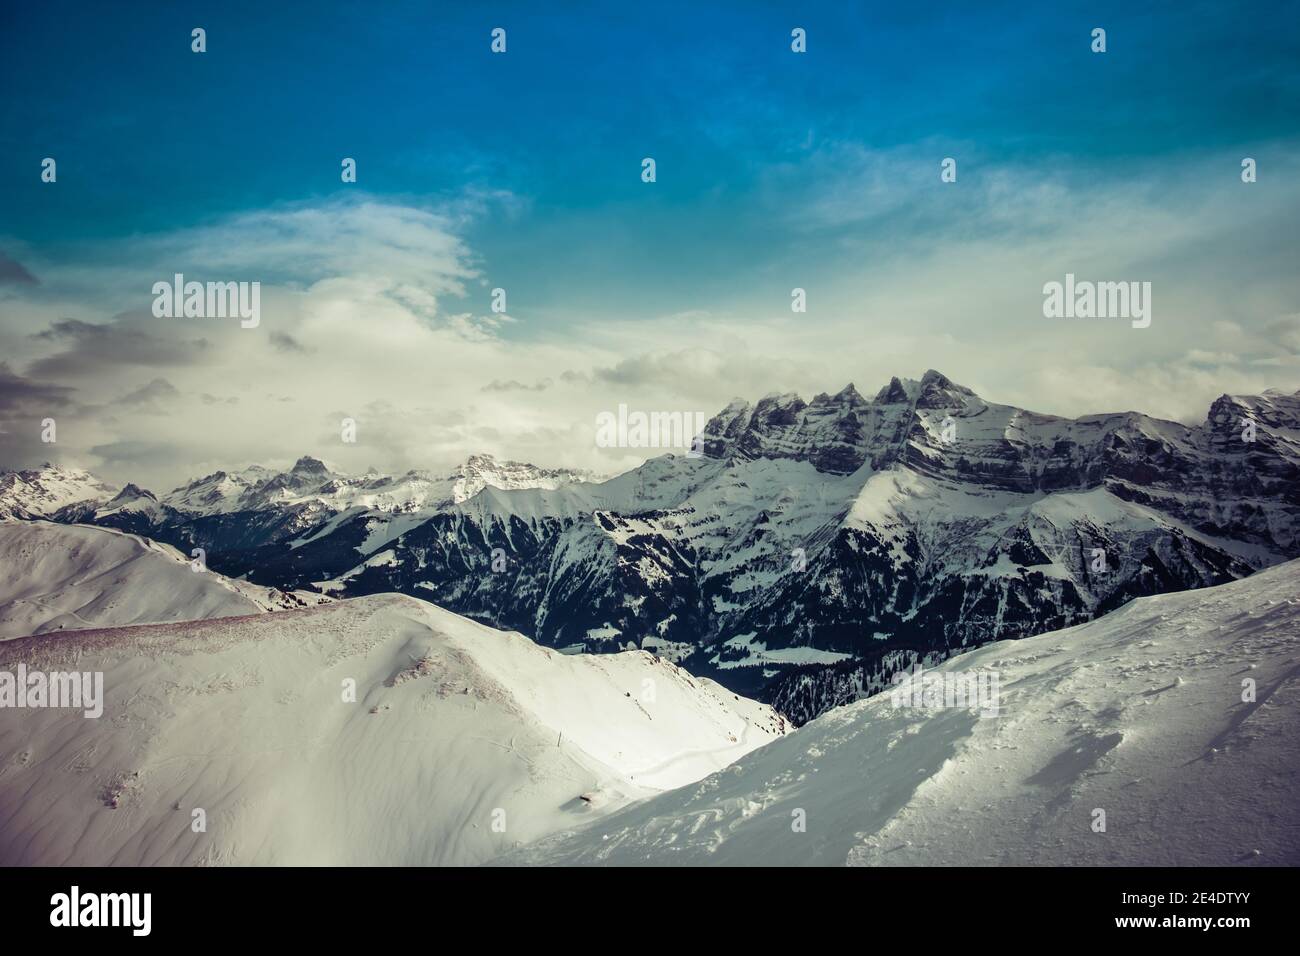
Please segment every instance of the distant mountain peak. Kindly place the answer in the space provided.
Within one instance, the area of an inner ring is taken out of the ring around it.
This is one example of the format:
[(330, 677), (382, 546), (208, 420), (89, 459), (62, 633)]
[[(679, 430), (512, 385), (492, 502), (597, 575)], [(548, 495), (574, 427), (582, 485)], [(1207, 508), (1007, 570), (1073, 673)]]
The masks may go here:
[(913, 393), (898, 376), (893, 376), (887, 385), (878, 392), (874, 400), (876, 404), (909, 404), (913, 398)]
[(116, 486), (104, 482), (82, 468), (46, 463), (39, 469), (0, 472), (0, 518), (11, 517), (23, 518), (51, 517), (62, 508), (82, 502), (103, 503), (116, 493)]
[(293, 472), (297, 474), (327, 474), (330, 470), (322, 460), (308, 455), (304, 455), (297, 460), (291, 470)]
[(146, 499), (150, 501), (157, 501), (156, 496), (151, 492), (133, 483), (127, 483), (116, 496), (110, 500), (109, 506), (139, 499)]
[(866, 404), (866, 400), (860, 393), (851, 381), (833, 397), (835, 401), (848, 404)]
[(868, 462), (879, 469), (901, 454), (907, 454), (909, 440), (928, 441), (920, 421), (936, 409), (950, 409), (953, 415), (976, 414), (986, 407), (970, 389), (955, 383), (941, 373), (930, 368), (919, 381), (895, 377), (869, 402), (851, 382), (834, 395), (819, 393), (807, 404), (795, 393), (769, 394), (752, 407), (734, 402), (712, 419), (705, 431), (704, 453), (711, 458), (790, 458), (810, 461), (818, 470), (836, 474), (849, 474)]

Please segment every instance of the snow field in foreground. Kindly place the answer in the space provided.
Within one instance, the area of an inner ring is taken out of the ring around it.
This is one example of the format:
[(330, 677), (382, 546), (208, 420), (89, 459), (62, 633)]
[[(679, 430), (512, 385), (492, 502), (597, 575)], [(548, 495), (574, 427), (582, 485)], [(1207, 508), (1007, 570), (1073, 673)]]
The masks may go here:
[[(741, 698), (640, 651), (600, 657), (566, 656), (402, 595), (377, 595), (292, 613), (41, 635), (0, 643), (0, 670), (104, 671), (105, 716), (86, 720), (79, 711), (0, 709), (0, 864), (473, 864), (550, 832), (667, 788), (692, 782), (785, 732), (785, 724), (770, 708)], [(193, 832), (196, 809), (204, 812), (207, 832)], [(355, 681), (356, 702), (343, 701), (348, 680)]]

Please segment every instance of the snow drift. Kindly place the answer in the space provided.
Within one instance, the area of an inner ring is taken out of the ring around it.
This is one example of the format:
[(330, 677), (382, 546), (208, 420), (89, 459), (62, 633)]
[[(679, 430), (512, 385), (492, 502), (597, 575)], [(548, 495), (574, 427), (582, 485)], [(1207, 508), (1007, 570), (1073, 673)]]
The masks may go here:
[(380, 595), (279, 614), (33, 636), (0, 644), (0, 670), (103, 671), (105, 715), (91, 720), (72, 710), (0, 709), (0, 864), (85, 865), (286, 864), (464, 864), (485, 861), (514, 846), (668, 788), (690, 783), (786, 732), (785, 722), (769, 707), (741, 698), (643, 651), (596, 657), (561, 655), (517, 634), (495, 631), (408, 596)]
[(656, 797), (581, 829), (549, 838), (504, 858), (516, 864), (915, 865), (1043, 864), (1060, 865), (1297, 865), (1300, 854), (1300, 561), (1293, 561), (1238, 582), (1201, 590), (1139, 599), (1097, 621), (1023, 640), (992, 644), (947, 661), (937, 672), (994, 670), (1000, 677), (1000, 716), (982, 719), (973, 709), (921, 709), (896, 705), (890, 692), (838, 708), (698, 784)]

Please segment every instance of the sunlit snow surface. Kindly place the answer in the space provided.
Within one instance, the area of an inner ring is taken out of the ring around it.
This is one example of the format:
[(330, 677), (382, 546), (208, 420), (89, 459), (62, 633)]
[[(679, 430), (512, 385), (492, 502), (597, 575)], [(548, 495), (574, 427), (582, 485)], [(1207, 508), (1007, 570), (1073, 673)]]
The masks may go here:
[[(889, 693), (839, 708), (696, 784), (653, 798), (569, 834), (553, 836), (504, 858), (514, 864), (797, 865), (1036, 865), (1296, 865), (1300, 860), (1300, 562), (1295, 561), (1221, 587), (1141, 599), (1095, 622), (1025, 640), (992, 644), (946, 662), (941, 671), (994, 668), (1000, 675), (1002, 715), (984, 719), (971, 710), (924, 710), (895, 707)], [(1255, 701), (1242, 701), (1245, 680), (1255, 682)], [(1105, 832), (1095, 832), (1096, 810), (1105, 810)], [(795, 832), (799, 810), (806, 819), (806, 832)]]
[[(77, 710), (0, 709), (0, 864), (462, 864), (482, 862), (524, 842), (669, 788), (692, 782), (787, 731), (769, 707), (741, 698), (643, 651), (603, 656), (566, 656), (513, 634), (493, 630), (407, 596), (377, 595), (300, 611), (184, 623), (44, 634), (0, 643), (0, 671), (16, 672), (19, 663), (46, 671), (103, 671), (106, 698), (103, 717), (88, 720)], [(198, 809), (206, 815), (206, 832), (193, 832)], [(343, 700), (348, 680), (355, 681), (356, 702)]]
[[(646, 653), (567, 656), (405, 596), (380, 595), (268, 615), (254, 600), (245, 615), (184, 623), (55, 632), (0, 643), (0, 669), (97, 670), (105, 673), (105, 716), (88, 720), (77, 711), (0, 709), (0, 864), (743, 864), (900, 865), (999, 864), (1300, 864), (1300, 699), (1300, 561), (1221, 587), (1137, 600), (1093, 623), (1028, 639), (992, 644), (948, 661), (941, 670), (995, 670), (1000, 677), (1001, 715), (896, 708), (888, 693), (832, 711), (791, 735), (774, 712)], [(193, 574), (181, 554), (134, 535), (33, 522), (0, 526), (10, 551), (9, 608), (38, 593), (129, 622), (210, 600), (212, 614), (241, 613), (252, 588), (211, 573)], [(194, 810), (205, 811), (206, 832), (193, 830)], [(356, 703), (342, 700), (348, 680), (356, 681)]]
[(330, 600), (308, 592), (284, 592), (230, 579), (209, 571), (195, 571), (192, 557), (145, 537), (102, 528), (35, 521), (0, 521), (0, 640), (51, 631), (248, 615), (303, 606)]

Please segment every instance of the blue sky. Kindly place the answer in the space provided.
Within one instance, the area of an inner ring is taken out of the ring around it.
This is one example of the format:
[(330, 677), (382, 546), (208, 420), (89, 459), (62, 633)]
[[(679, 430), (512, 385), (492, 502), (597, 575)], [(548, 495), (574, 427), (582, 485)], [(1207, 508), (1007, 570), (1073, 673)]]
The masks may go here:
[[(660, 376), (658, 400), (704, 404), (763, 385), (836, 391), (846, 376), (871, 391), (892, 373), (917, 375), (931, 364), (974, 386), (1007, 379), (971, 348), (971, 334), (1039, 384), (991, 397), (1071, 413), (1140, 404), (1145, 363), (1168, 363), (1196, 348), (1252, 369), (1169, 382), (1176, 401), (1149, 410), (1190, 415), (1210, 391), (1294, 382), (1294, 368), (1268, 331), (1295, 314), (1297, 123), (1300, 100), (1300, 6), (1293, 4), (859, 4), (855, 3), (443, 4), (150, 3), (5, 5), (0, 24), (0, 253), (40, 280), (0, 299), (14, 375), (43, 359), (31, 341), (56, 314), (106, 324), (138, 307), (129, 274), (172, 267), (157, 250), (192, 243), (201, 269), (226, 228), (247, 242), (247, 217), (369, 203), (379, 217), (336, 216), (335, 255), (304, 269), (293, 256), (261, 253), (278, 227), (258, 231), (258, 277), (302, 291), (345, 271), (346, 248), (400, 210), (428, 212), (457, 245), (450, 262), (388, 278), (438, 298), (423, 322), (487, 313), (490, 287), (508, 288), (512, 319), (489, 330), (498, 341), (572, 351), (574, 380), (610, 369), (684, 364), (708, 385)], [(1154, 278), (1180, 321), (1139, 340), (1112, 330), (1044, 331), (1037, 357), (1024, 349), (1043, 283), (1078, 264), (1112, 278)], [(1098, 381), (1085, 390), (1052, 392), (1042, 362), (1074, 344)], [(146, 374), (138, 368), (115, 379), (52, 382), (111, 402)], [(723, 357), (754, 349), (748, 372), (690, 358), (691, 349)], [(1217, 321), (1269, 342), (1208, 342)], [(1261, 180), (1243, 193), (1237, 167), (1242, 155), (1259, 159)], [(811, 311), (791, 326), (789, 289), (808, 287)], [(939, 184), (938, 162), (958, 158), (958, 183)], [(39, 182), (42, 157), (58, 158), (58, 184)], [(341, 157), (357, 158), (358, 184), (339, 182)], [(507, 29), (508, 53), (491, 55), (489, 31)], [(808, 54), (790, 52), (790, 29), (807, 29)], [(208, 53), (190, 53), (192, 27), (207, 29)], [(642, 157), (656, 158), (658, 182), (640, 182)], [(1094, 26), (1107, 29), (1107, 53), (1089, 51)], [(839, 347), (847, 334), (870, 337), (856, 356)], [(485, 361), (483, 383), (507, 373)]]
[[(1068, 159), (1095, 178), (1123, 177), (1133, 166), (1270, 138), (1295, 126), (1300, 97), (1300, 6), (1215, 4), (717, 4), (701, 13), (699, 3), (602, 4), (419, 4), (396, 5), (292, 3), (10, 5), (6, 17), (0, 177), (23, 187), (6, 196), (7, 232), (34, 245), (166, 229), (277, 203), (337, 195), (339, 158), (357, 157), (360, 187), (376, 195), (420, 199), (452, 198), (468, 188), (508, 192), (528, 202), (518, 214), (486, 216), (471, 233), (486, 263), (536, 285), (543, 302), (562, 295), (551, 278), (578, 266), (616, 268), (628, 257), (642, 259), (645, 295), (659, 298), (660, 272), (708, 288), (710, 272), (801, 253), (797, 241), (763, 228), (773, 202), (764, 177), (841, 143), (883, 150), (924, 143), (937, 155), (973, 155), (965, 175), (978, 179), (981, 165)], [(64, 181), (53, 197), (30, 172), (46, 154), (61, 157)], [(648, 191), (638, 179), (640, 159), (648, 154), (659, 162), (659, 187)], [(796, 23), (809, 31), (810, 55), (791, 55), (788, 30)], [(198, 23), (209, 31), (209, 53), (191, 54), (187, 34)], [(497, 24), (508, 30), (508, 54), (488, 53), (488, 31)], [(1103, 57), (1089, 51), (1089, 29), (1105, 24), (1110, 48)], [(805, 180), (790, 170), (786, 183), (796, 190)]]

